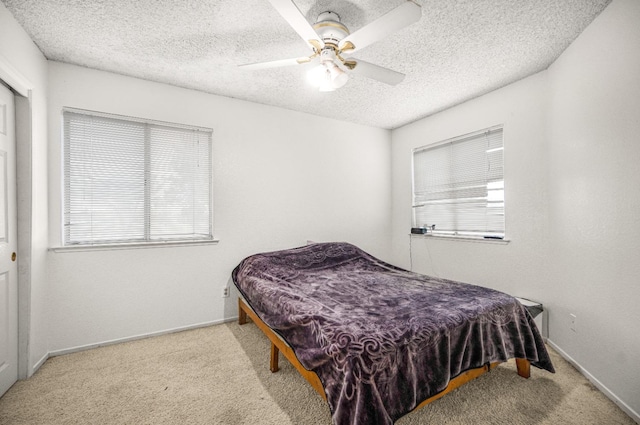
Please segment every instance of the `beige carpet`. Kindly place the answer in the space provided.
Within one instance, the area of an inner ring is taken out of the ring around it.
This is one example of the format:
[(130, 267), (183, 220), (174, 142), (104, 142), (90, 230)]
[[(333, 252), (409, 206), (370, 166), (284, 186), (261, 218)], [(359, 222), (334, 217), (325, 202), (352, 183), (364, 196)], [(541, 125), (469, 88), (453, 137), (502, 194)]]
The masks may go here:
[[(329, 408), (285, 359), (281, 360), (281, 370), (275, 374), (268, 372), (269, 344), (265, 336), (251, 323), (244, 326), (231, 323), (115, 345), (53, 358), (47, 361), (30, 380), (17, 382), (0, 400), (0, 425), (70, 424), (230, 424), (317, 424), (330, 425)], [(557, 370), (555, 376), (532, 367), (532, 378), (526, 380), (518, 377), (513, 364), (504, 365), (420, 410), (401, 418), (398, 425), (431, 424), (503, 424), (507, 425), (560, 424), (636, 424), (558, 355), (550, 351)]]

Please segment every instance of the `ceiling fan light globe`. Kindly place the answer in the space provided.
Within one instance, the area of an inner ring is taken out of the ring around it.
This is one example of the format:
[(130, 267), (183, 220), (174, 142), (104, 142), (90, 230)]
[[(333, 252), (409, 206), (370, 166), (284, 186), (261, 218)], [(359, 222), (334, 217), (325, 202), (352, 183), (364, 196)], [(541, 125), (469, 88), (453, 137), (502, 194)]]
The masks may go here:
[(333, 84), (335, 88), (340, 88), (344, 86), (347, 83), (348, 79), (348, 75), (345, 73), (343, 73), (335, 79), (333, 80)]
[(321, 92), (331, 92), (336, 90), (336, 89), (330, 80), (326, 80), (320, 85), (319, 90)]
[(348, 74), (335, 63), (331, 61), (324, 61), (319, 65), (310, 69), (307, 73), (307, 78), (310, 84), (316, 87), (318, 87), (321, 92), (330, 92), (345, 85), (348, 80)]
[(339, 88), (345, 85), (348, 80), (348, 74), (333, 63), (333, 67), (329, 67), (329, 72), (331, 76), (331, 81), (334, 88)]
[(310, 84), (315, 87), (320, 87), (322, 83), (326, 80), (326, 69), (323, 65), (319, 65), (310, 69), (307, 73), (307, 79)]

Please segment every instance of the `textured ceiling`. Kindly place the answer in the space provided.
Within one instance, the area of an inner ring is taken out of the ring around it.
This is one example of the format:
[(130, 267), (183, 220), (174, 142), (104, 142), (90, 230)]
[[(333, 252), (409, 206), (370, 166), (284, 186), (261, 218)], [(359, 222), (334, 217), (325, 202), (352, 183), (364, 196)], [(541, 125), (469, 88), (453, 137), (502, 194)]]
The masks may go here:
[[(335, 92), (319, 93), (305, 81), (307, 65), (251, 71), (237, 68), (241, 64), (310, 55), (307, 45), (266, 0), (241, 1), (232, 0), (1, 0), (24, 28), (48, 59), (131, 76), (211, 93), (382, 128), (392, 129), (478, 96), (547, 68), (606, 6), (611, 0), (430, 0), (416, 1), (423, 7), (421, 20), (381, 41), (360, 50), (354, 57), (404, 73), (407, 78), (397, 86), (391, 86), (353, 74), (347, 84)], [(353, 32), (401, 4), (406, 0), (293, 0), (310, 22), (314, 22), (320, 12), (330, 10), (339, 14), (343, 23)]]

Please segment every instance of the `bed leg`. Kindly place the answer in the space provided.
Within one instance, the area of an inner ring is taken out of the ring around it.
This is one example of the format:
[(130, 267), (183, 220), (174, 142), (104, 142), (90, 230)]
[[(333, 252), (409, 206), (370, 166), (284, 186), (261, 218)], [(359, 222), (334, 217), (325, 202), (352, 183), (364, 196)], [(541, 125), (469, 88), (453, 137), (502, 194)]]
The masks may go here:
[(247, 323), (247, 314), (245, 310), (243, 308), (243, 304), (241, 298), (238, 298), (238, 311), (239, 315), (238, 320), (239, 325), (243, 325)]
[(273, 374), (279, 370), (279, 350), (277, 346), (273, 343), (271, 343), (270, 365), (270, 369)]
[(529, 378), (530, 376), (530, 364), (529, 360), (526, 359), (516, 358), (516, 362), (517, 370), (518, 375), (524, 378)]

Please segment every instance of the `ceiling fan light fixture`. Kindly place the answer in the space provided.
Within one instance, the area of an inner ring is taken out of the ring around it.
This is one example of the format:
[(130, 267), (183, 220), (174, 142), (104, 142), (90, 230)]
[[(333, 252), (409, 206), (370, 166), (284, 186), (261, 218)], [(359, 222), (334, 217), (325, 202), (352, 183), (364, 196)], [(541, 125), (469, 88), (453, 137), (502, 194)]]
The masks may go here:
[(327, 70), (323, 64), (320, 64), (310, 69), (307, 73), (307, 79), (310, 84), (315, 87), (320, 87), (327, 78), (326, 74)]
[(319, 89), (320, 92), (332, 92), (336, 90), (336, 89), (333, 85), (330, 80), (327, 79), (320, 84)]
[(333, 85), (336, 89), (341, 87), (345, 85), (348, 80), (348, 74), (334, 63), (327, 64), (328, 73), (330, 74), (330, 78)]
[(321, 92), (326, 92), (333, 91), (345, 85), (348, 80), (348, 74), (333, 62), (326, 61), (310, 69), (307, 73), (307, 78), (310, 84), (316, 87), (318, 87)]

